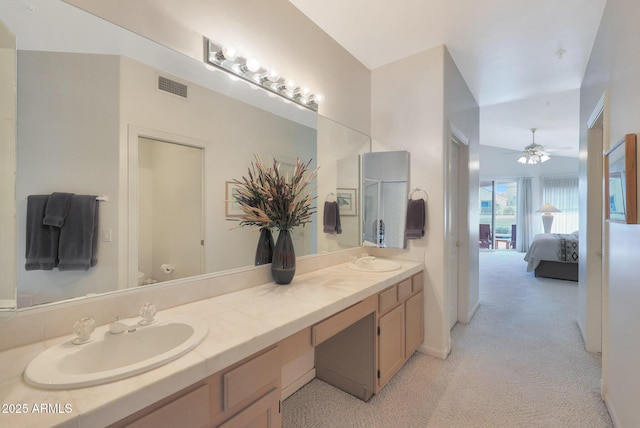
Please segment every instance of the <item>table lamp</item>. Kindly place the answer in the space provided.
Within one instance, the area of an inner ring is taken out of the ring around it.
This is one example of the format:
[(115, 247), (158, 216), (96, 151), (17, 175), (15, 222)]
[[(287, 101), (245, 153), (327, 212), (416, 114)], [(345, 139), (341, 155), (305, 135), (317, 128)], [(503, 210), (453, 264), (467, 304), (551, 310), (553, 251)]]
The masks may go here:
[(562, 212), (560, 210), (550, 204), (546, 203), (540, 208), (536, 211), (543, 213), (542, 218), (543, 225), (544, 229), (544, 233), (551, 233), (551, 229), (553, 221), (553, 217), (552, 213)]

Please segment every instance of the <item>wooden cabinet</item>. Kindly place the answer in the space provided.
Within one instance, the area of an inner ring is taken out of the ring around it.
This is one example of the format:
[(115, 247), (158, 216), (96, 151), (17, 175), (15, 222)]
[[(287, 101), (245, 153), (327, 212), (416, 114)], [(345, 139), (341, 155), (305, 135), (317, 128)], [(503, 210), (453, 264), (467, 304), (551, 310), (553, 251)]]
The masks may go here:
[[(209, 379), (211, 402), (210, 418), (213, 426), (245, 426), (231, 420), (245, 421), (245, 417), (249, 420), (264, 420), (277, 418), (273, 413), (271, 396), (273, 391), (277, 390), (279, 399), (282, 361), (281, 348), (276, 346), (248, 359), (233, 365), (213, 375)], [(246, 411), (246, 416), (239, 416)]]
[(424, 340), (424, 308), (423, 275), (421, 271), (412, 277), (369, 297), (346, 309), (273, 345), (145, 408), (116, 423), (112, 427), (219, 427), (224, 428), (247, 427), (278, 427), (282, 424), (280, 410), (283, 376), (283, 370), (286, 366), (293, 375), (284, 386), (295, 385), (295, 378), (300, 372), (313, 374), (313, 366), (315, 358), (315, 373), (317, 377), (365, 401), (383, 388)]
[(379, 392), (418, 348), (424, 339), (424, 326), (423, 277), (420, 273), (374, 295), (343, 311), (318, 323), (312, 327), (312, 343), (315, 348), (316, 377), (365, 401), (373, 394)]
[(275, 388), (273, 390), (247, 407), (242, 411), (221, 425), (218, 426), (221, 428), (275, 428), (281, 426), (280, 399), (280, 390)]
[(422, 272), (397, 284), (379, 293), (377, 354), (378, 358), (378, 365), (376, 394), (390, 380), (422, 343), (424, 339), (424, 312), (423, 275)]
[[(201, 427), (206, 425), (209, 420), (209, 392), (207, 384), (202, 384), (194, 390), (179, 393), (166, 399), (123, 420), (111, 426), (113, 427), (147, 428), (179, 427)], [(174, 398), (175, 395), (179, 397)]]
[(402, 366), (405, 361), (404, 334), (404, 305), (399, 305), (383, 316), (379, 318), (378, 323), (378, 386), (376, 393), (385, 385)]
[(220, 372), (214, 374), (184, 390), (174, 394), (116, 423), (112, 427), (160, 428), (164, 427), (171, 428), (178, 426), (186, 428), (211, 427), (279, 427), (281, 418), (280, 413), (281, 371), (282, 359), (280, 346), (274, 346), (228, 367)]

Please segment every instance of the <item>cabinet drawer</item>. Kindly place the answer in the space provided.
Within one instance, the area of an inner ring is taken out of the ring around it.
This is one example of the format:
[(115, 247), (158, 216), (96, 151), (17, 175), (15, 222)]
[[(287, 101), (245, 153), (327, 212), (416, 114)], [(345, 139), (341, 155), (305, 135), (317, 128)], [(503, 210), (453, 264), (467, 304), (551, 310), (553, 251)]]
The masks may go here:
[(280, 348), (273, 348), (242, 365), (228, 372), (223, 375), (223, 410), (226, 412), (247, 401), (252, 398), (274, 382), (279, 382), (281, 367), (281, 361)]
[(379, 315), (382, 315), (389, 311), (399, 304), (398, 299), (397, 286), (395, 285), (382, 292), (379, 295), (379, 304), (378, 309)]
[(204, 385), (190, 392), (175, 400), (157, 409), (132, 423), (126, 426), (130, 428), (141, 428), (174, 427), (178, 426), (185, 427), (198, 427), (205, 426), (209, 421), (209, 390), (208, 385)]
[(399, 302), (403, 302), (413, 294), (412, 285), (412, 278), (408, 278), (397, 285), (398, 289), (398, 300)]
[(371, 313), (376, 312), (376, 301), (375, 296), (372, 296), (328, 318), (313, 326), (312, 331), (312, 343), (315, 347)]
[(415, 275), (411, 278), (412, 288), (413, 295), (414, 294), (423, 290), (424, 278), (424, 274), (421, 270), (421, 272)]
[(223, 424), (218, 428), (239, 428), (256, 427), (273, 428), (281, 426), (281, 416), (279, 410), (280, 390), (276, 388), (252, 404)]

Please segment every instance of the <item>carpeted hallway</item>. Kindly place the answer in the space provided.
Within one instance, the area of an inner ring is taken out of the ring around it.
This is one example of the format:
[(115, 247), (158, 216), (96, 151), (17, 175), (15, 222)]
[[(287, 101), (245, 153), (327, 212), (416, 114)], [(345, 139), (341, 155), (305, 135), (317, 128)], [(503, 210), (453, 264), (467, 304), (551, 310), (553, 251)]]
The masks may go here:
[(600, 395), (600, 355), (585, 352), (575, 320), (577, 316), (578, 285), (574, 282), (534, 278), (532, 273), (527, 273), (523, 255), (514, 251), (480, 252), (480, 308), (469, 325), (457, 324), (452, 331), (453, 350), (448, 359), (444, 361), (419, 353), (414, 355), (380, 394), (365, 403), (323, 382), (316, 379), (283, 402), (282, 425), (288, 428), (319, 427), (484, 427), (611, 427), (612, 423)]

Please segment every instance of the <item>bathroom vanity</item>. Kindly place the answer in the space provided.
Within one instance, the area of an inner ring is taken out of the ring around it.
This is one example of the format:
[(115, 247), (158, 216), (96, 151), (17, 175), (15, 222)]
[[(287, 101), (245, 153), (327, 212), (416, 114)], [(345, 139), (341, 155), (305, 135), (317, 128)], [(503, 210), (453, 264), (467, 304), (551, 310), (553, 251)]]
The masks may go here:
[[(199, 346), (179, 359), (158, 368), (120, 381), (78, 389), (52, 391), (30, 387), (20, 375), (11, 381), (2, 383), (0, 392), (6, 401), (37, 403), (70, 403), (70, 413), (46, 414), (2, 415), (0, 420), (14, 426), (61, 426), (82, 427), (105, 426), (224, 426), (280, 426), (280, 401), (316, 376), (364, 400), (379, 392), (423, 341), (424, 332), (423, 263), (399, 259), (402, 268), (388, 272), (360, 272), (349, 269), (345, 263), (299, 275), (288, 285), (265, 284), (157, 312), (158, 319), (187, 315), (198, 318), (209, 325), (209, 334)], [(0, 358), (13, 358), (15, 349), (0, 354)], [(48, 347), (71, 338), (63, 337), (49, 341)]]
[(311, 326), (305, 328), (276, 344), (222, 370), (209, 377), (118, 422), (113, 427), (201, 426), (232, 427), (280, 427), (281, 389), (288, 387), (282, 383), (283, 372), (288, 364), (311, 350), (315, 351), (316, 377), (366, 401), (375, 393), (379, 392), (417, 349), (424, 339), (423, 320), (423, 273), (419, 272)]

